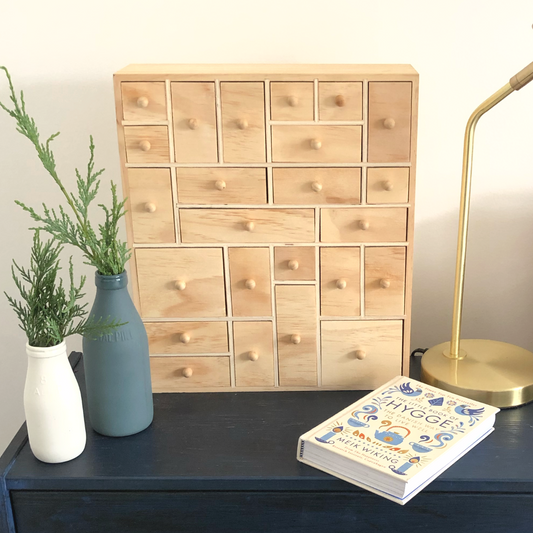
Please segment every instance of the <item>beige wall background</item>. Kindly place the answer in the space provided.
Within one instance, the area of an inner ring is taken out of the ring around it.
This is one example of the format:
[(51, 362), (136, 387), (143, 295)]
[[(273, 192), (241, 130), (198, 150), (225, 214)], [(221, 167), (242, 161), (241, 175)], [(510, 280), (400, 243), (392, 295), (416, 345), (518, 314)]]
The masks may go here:
[[(54, 145), (60, 173), (68, 188), (75, 185), (74, 168), (86, 166), (89, 134), (95, 137), (98, 165), (106, 168), (102, 186), (107, 191), (110, 179), (120, 182), (111, 74), (130, 63), (411, 63), (420, 73), (420, 100), (412, 347), (426, 347), (448, 340), (450, 328), (463, 135), (466, 120), (475, 107), (533, 59), (533, 6), (530, 0), (487, 1), (367, 0), (268, 0), (185, 1), (95, 0), (82, 3), (65, 0), (3, 2), (0, 38), (0, 63), (9, 67), (17, 87), (24, 90), (29, 110), (35, 116), (43, 136), (61, 131)], [(533, 349), (533, 84), (511, 96), (480, 121), (477, 138), (463, 336), (499, 339)], [(26, 265), (30, 245), (29, 218), (12, 201), (17, 198), (31, 205), (57, 205), (61, 197), (48, 175), (42, 170), (27, 140), (16, 132), (12, 121), (4, 113), (0, 114), (0, 289), (15, 293), (9, 269), (12, 257)], [(23, 421), (22, 394), (26, 367), (25, 338), (4, 298), (0, 295), (0, 453)], [(87, 275), (87, 302), (94, 296), (92, 268), (83, 265), (76, 252), (77, 273)], [(7, 84), (0, 78), (0, 100), (7, 101)], [(69, 349), (80, 349), (80, 339), (68, 339)]]

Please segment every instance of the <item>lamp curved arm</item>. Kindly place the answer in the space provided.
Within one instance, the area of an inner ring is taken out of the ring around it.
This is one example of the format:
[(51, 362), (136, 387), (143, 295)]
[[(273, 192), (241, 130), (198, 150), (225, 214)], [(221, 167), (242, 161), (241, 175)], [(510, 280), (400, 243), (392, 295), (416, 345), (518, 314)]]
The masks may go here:
[(450, 344), (450, 354), (444, 354), (453, 359), (459, 359), (465, 357), (467, 353), (461, 353), (460, 342), (465, 272), (467, 242), (471, 188), (471, 184), (474, 138), (475, 128), (480, 118), (488, 111), (514, 91), (520, 89), (533, 80), (533, 62), (512, 78), (508, 83), (477, 107), (468, 120), (465, 133), (463, 155), (461, 198), (458, 237), (454, 296), (451, 343)]

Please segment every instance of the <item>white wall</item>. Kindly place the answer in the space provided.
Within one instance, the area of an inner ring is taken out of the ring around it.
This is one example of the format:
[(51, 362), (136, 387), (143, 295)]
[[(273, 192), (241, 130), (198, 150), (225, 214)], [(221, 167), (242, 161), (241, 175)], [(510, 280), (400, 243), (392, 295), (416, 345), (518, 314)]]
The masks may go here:
[[(362, 0), (272, 0), (262, 3), (251, 0), (143, 1), (136, 0), (75, 2), (65, 0), (29, 1), (3, 3), (1, 12), (0, 63), (9, 67), (17, 87), (25, 90), (28, 105), (44, 135), (58, 130), (63, 132), (55, 144), (61, 174), (68, 185), (74, 185), (73, 167), (86, 165), (88, 134), (92, 133), (96, 139), (98, 164), (107, 168), (104, 180), (120, 181), (112, 88), (112, 73), (130, 63), (291, 63), (411, 63), (420, 73), (419, 150), (415, 244), (413, 347), (426, 347), (449, 339), (463, 132), (470, 111), (533, 59), (533, 5), (530, 0), (491, 1)], [(533, 349), (533, 288), (531, 270), (533, 263), (533, 85), (513, 95), (481, 121), (477, 138), (464, 328), (464, 336), (499, 339)], [(26, 263), (30, 244), (29, 219), (12, 201), (18, 198), (36, 207), (42, 200), (53, 206), (60, 200), (59, 193), (41, 168), (27, 141), (15, 132), (12, 120), (0, 113), (0, 177), (2, 205), (0, 212), (0, 289), (14, 293), (9, 270), (11, 257)], [(23, 419), (22, 392), (25, 370), (24, 336), (4, 298), (0, 297), (0, 451), (4, 449)], [(92, 300), (93, 270), (78, 263), (78, 272), (88, 274), (88, 298)], [(0, 99), (6, 102), (6, 83), (0, 78)], [(70, 339), (69, 348), (80, 348), (79, 339)]]

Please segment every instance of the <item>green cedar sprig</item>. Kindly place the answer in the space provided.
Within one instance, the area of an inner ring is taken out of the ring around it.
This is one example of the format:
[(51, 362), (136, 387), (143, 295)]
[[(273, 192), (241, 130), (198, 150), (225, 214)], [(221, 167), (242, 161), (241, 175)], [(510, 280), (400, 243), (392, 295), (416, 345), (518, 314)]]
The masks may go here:
[(81, 250), (88, 264), (94, 266), (101, 275), (114, 275), (122, 273), (132, 253), (126, 244), (118, 239), (119, 222), (126, 212), (124, 208), (125, 200), (119, 202), (115, 183), (111, 182), (112, 203), (110, 208), (102, 204), (97, 204), (104, 211), (105, 219), (104, 224), (99, 224), (96, 232), (89, 221), (89, 206), (95, 199), (98, 193), (100, 182), (99, 178), (105, 169), (94, 170), (94, 152), (95, 148), (92, 136), (90, 138), (89, 149), (90, 155), (85, 177), (76, 168), (77, 186), (77, 196), (67, 191), (58, 175), (54, 154), (50, 146), (52, 141), (58, 136), (59, 132), (52, 135), (42, 144), (38, 129), (33, 118), (27, 114), (23, 91), (20, 92), (20, 100), (16, 95), (10, 75), (6, 67), (0, 66), (5, 73), (8, 81), (12, 110), (0, 101), (0, 107), (17, 122), (17, 131), (26, 137), (32, 143), (43, 166), (61, 190), (74, 216), (73, 220), (61, 205), (57, 211), (43, 204), (43, 214), (39, 214), (32, 208), (19, 201), (15, 202), (29, 213), (33, 220), (41, 224), (37, 229), (42, 229), (49, 233), (61, 243), (74, 245)]
[(89, 338), (95, 338), (110, 333), (123, 324), (116, 320), (87, 318), (87, 303), (82, 305), (78, 302), (86, 295), (82, 291), (87, 277), (82, 276), (77, 286), (74, 281), (72, 258), (69, 259), (69, 285), (68, 290), (63, 284), (63, 280), (57, 278), (60, 268), (59, 256), (64, 248), (53, 239), (43, 243), (40, 238), (40, 231), (36, 230), (34, 235), (29, 268), (20, 267), (13, 259), (12, 270), (13, 279), (22, 299), (17, 300), (4, 292), (10, 305), (14, 310), (19, 320), (19, 326), (26, 334), (29, 345), (37, 347), (47, 347), (57, 345), (70, 335), (79, 334)]

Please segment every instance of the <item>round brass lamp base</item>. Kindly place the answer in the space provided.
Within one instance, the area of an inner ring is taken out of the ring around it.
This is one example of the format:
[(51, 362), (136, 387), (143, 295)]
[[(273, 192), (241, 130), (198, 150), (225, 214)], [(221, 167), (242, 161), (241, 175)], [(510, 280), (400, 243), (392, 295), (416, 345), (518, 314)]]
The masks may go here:
[(514, 345), (497, 341), (474, 339), (461, 340), (461, 359), (452, 359), (443, 355), (450, 351), (450, 343), (446, 342), (430, 348), (423, 356), (421, 378), (424, 382), (437, 387), (478, 401), (502, 408), (518, 406), (533, 400), (533, 353)]

